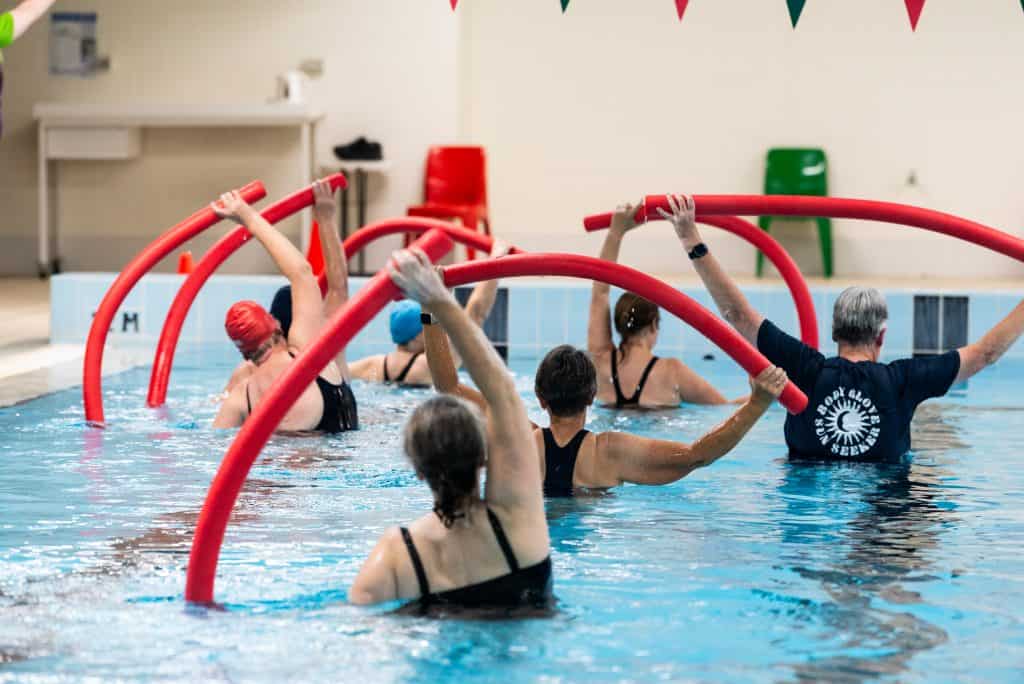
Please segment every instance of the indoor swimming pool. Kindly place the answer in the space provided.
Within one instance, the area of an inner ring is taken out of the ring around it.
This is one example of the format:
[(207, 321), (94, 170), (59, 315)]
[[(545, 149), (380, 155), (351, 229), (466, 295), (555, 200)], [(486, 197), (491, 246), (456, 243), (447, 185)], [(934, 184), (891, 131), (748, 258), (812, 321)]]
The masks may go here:
[[(903, 464), (803, 464), (787, 461), (781, 432), (784, 410), (776, 405), (732, 454), (674, 484), (660, 487), (623, 486), (606, 495), (547, 501), (558, 606), (553, 617), (499, 621), (435, 620), (389, 615), (394, 605), (368, 610), (346, 604), (346, 592), (364, 558), (384, 528), (412, 520), (430, 507), (430, 495), (401, 454), (400, 425), (429, 391), (356, 386), (363, 430), (327, 437), (272, 439), (253, 469), (229, 526), (218, 571), (217, 596), (225, 611), (186, 607), (183, 592), (192, 528), (210, 481), (235, 432), (211, 430), (216, 395), (231, 369), (224, 354), (193, 349), (180, 357), (168, 405), (160, 411), (144, 408), (148, 367), (107, 377), (103, 393), (110, 424), (104, 432), (84, 425), (79, 389), (58, 392), (0, 412), (0, 681), (58, 682), (67, 680), (260, 681), (328, 681), (421, 682), (704, 681), (741, 682), (899, 680), (1018, 681), (1024, 661), (1024, 477), (1021, 464), (1023, 359), (1007, 359), (949, 395), (921, 406), (914, 424), (914, 454)], [(690, 441), (731, 412), (727, 406), (632, 414), (595, 409), (587, 427)], [(732, 361), (691, 354), (683, 358), (731, 398), (747, 392), (746, 378)], [(533, 395), (534, 358), (513, 357), (512, 368), (533, 420), (545, 421)]]

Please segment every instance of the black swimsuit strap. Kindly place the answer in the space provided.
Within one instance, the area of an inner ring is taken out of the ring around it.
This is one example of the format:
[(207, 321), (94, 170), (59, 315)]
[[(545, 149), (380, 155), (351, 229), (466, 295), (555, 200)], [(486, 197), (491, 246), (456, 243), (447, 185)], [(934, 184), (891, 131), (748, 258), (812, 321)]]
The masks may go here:
[(421, 355), (421, 353), (415, 353), (411, 358), (407, 364), (400, 373), (395, 379), (395, 383), (403, 383), (413, 366)]
[(627, 404), (628, 402), (622, 392), (618, 376), (617, 358), (618, 350), (613, 350), (611, 360), (612, 378), (613, 386), (616, 396), (616, 406), (621, 406)]
[(627, 399), (622, 392), (618, 376), (617, 359), (618, 350), (613, 350), (611, 359), (612, 365), (612, 377), (614, 388), (616, 395), (616, 407), (639, 404), (640, 398), (645, 385), (653, 368), (660, 358), (654, 355), (645, 368), (642, 374), (635, 391), (632, 397)]
[(509, 542), (501, 524), (495, 513), (489, 508), (487, 508), (488, 517), (496, 538), (510, 568), (511, 572), (517, 572), (519, 569), (519, 565)]
[(407, 528), (401, 526), (400, 530), (416, 574), (422, 598), (428, 596), (430, 592), (425, 570), (420, 557)]
[(654, 356), (647, 365), (641, 377), (635, 394), (631, 400), (634, 403), (639, 403), (640, 397), (650, 374), (659, 359), (658, 357)]
[(245, 389), (245, 397), (246, 395), (248, 414), (252, 414), (252, 405), (249, 393), (249, 384), (250, 383), (246, 382)]

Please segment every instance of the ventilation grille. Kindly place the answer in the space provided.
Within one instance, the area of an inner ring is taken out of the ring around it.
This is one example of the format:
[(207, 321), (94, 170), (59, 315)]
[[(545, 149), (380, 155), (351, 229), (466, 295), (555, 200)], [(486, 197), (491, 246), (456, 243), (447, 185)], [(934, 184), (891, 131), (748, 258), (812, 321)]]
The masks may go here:
[(969, 300), (967, 296), (917, 295), (914, 299), (914, 321), (913, 352), (915, 356), (939, 354), (965, 346), (967, 342), (969, 307)]

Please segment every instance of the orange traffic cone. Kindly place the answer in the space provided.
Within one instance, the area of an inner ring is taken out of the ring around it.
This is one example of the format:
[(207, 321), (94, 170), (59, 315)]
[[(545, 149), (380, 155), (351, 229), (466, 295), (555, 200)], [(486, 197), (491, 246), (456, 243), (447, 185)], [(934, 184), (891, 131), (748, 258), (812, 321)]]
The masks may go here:
[(192, 255), (191, 251), (184, 251), (179, 256), (177, 271), (178, 274), (189, 274), (193, 271), (194, 267), (193, 255)]

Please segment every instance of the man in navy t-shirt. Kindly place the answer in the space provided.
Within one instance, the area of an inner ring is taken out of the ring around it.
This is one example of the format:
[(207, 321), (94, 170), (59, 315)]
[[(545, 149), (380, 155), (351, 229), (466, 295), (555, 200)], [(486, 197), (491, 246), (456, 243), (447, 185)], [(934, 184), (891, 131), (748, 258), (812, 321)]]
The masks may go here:
[(755, 311), (703, 242), (694, 222), (694, 201), (688, 196), (669, 197), (672, 214), (658, 209), (663, 218), (671, 221), (686, 251), (724, 318), (772, 363), (784, 369), (792, 381), (809, 397), (808, 407), (802, 414), (786, 416), (785, 437), (791, 456), (818, 459), (883, 461), (901, 458), (910, 448), (910, 424), (917, 406), (927, 399), (944, 395), (955, 382), (962, 382), (997, 360), (1024, 332), (1024, 301), (976, 343), (937, 356), (898, 360), (888, 364), (878, 363), (886, 331), (887, 309), (883, 295), (873, 288), (853, 287), (844, 290), (835, 302), (832, 339), (838, 344), (837, 357), (827, 357), (782, 331)]

